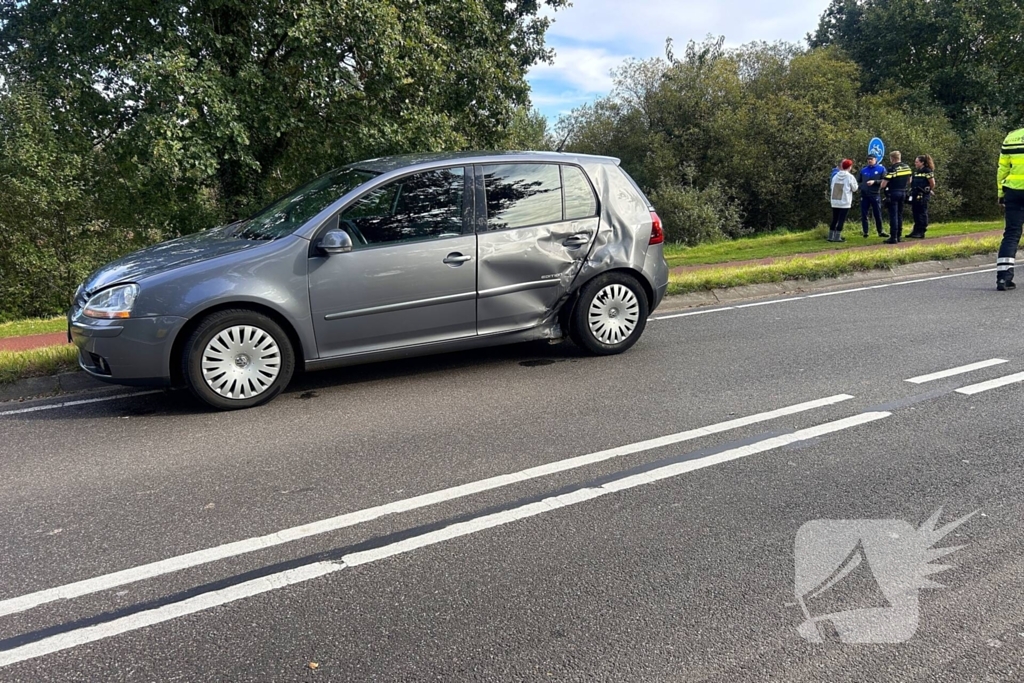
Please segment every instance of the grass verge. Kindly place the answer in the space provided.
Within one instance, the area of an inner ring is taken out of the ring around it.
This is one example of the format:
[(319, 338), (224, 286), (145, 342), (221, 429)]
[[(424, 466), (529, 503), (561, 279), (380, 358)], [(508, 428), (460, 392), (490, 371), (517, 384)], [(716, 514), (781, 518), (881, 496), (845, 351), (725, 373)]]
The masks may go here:
[(798, 280), (813, 280), (834, 277), (855, 272), (889, 268), (899, 265), (932, 260), (949, 260), (983, 254), (996, 254), (1002, 239), (996, 237), (973, 240), (965, 240), (950, 244), (923, 245), (902, 249), (891, 249), (830, 254), (811, 257), (796, 257), (766, 265), (711, 268), (671, 276), (668, 294), (680, 294), (746, 285)]
[[(724, 263), (735, 261), (787, 256), (799, 254), (836, 251), (853, 247), (880, 243), (880, 239), (874, 236), (866, 240), (860, 236), (859, 219), (854, 225), (848, 222), (844, 235), (848, 236), (845, 243), (830, 243), (825, 241), (827, 228), (792, 233), (765, 235), (687, 247), (679, 245), (665, 245), (665, 255), (670, 267)], [(930, 225), (927, 233), (929, 238), (968, 234), (1003, 229), (1003, 222), (961, 222)]]
[(0, 351), (0, 385), (9, 384), (21, 379), (32, 377), (53, 375), (78, 369), (77, 356), (77, 347), (69, 345), (61, 345), (23, 351)]
[(0, 323), (0, 339), (5, 338), (66, 331), (68, 321), (63, 316), (45, 319), (29, 319)]

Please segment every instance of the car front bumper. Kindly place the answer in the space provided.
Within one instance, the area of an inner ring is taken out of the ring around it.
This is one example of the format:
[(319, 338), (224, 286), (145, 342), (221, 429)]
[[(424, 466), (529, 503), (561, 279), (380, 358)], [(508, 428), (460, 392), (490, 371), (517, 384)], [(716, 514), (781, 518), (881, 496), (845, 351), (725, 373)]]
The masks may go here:
[(148, 386), (165, 386), (171, 384), (171, 356), (174, 340), (187, 320), (181, 317), (168, 316), (106, 320), (92, 319), (79, 315), (69, 317), (69, 335), (79, 352), (79, 363), (83, 370), (101, 380), (117, 384)]

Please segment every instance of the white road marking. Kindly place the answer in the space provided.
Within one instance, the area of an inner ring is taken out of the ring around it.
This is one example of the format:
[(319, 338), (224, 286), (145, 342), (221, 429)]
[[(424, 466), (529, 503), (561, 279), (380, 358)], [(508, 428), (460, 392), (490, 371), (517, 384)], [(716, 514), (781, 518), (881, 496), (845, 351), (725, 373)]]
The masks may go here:
[(0, 667), (6, 666), (157, 624), (287, 586), (298, 584), (352, 567), (370, 563), (456, 538), (462, 537), (607, 495), (675, 477), (690, 472), (772, 450), (791, 444), (812, 439), (889, 417), (889, 412), (872, 412), (861, 414), (697, 459), (672, 464), (643, 473), (622, 477), (594, 488), (586, 488), (456, 524), (374, 549), (347, 554), (340, 562), (319, 562), (206, 593), (178, 602), (116, 619), (106, 623), (75, 630), (40, 640), (23, 646), (0, 652)]
[(81, 405), (97, 403), (147, 395), (160, 393), (164, 390), (150, 390), (140, 392), (126, 393), (90, 399), (82, 399), (26, 408), (4, 411), (0, 411), (0, 416), (23, 414), (41, 411)]
[(739, 309), (784, 303), (801, 300), (802, 297), (798, 298), (793, 298), (761, 301), (733, 306), (733, 308)]
[(353, 512), (264, 535), (201, 550), (104, 575), (0, 601), (0, 617), (21, 612), (58, 600), (75, 598), (228, 558), (237, 556), (357, 525), (388, 515), (411, 511), (487, 491), (620, 457), (675, 444), (835, 404), (852, 399), (851, 395), (841, 394), (627, 445), (558, 461), (441, 490)]
[(1020, 382), (1024, 382), (1024, 372), (1015, 374), (980, 383), (964, 387), (956, 390), (959, 394), (972, 395)]
[(0, 652), (0, 668), (164, 622), (290, 585), (307, 581), (342, 569), (344, 565), (328, 562), (319, 562), (199, 595), (195, 597), (104, 623), (79, 629), (41, 640), (16, 648)]
[(790, 302), (823, 297), (840, 295), (934, 281), (980, 274), (994, 272), (997, 268), (987, 268), (963, 273), (959, 273), (869, 286), (805, 295), (790, 297), (763, 302), (704, 309), (692, 312), (651, 317), (647, 320), (651, 321), (666, 320), (694, 315), (747, 308), (756, 306)]
[(677, 318), (693, 316), (724, 311), (733, 310), (734, 307), (730, 306), (726, 307), (723, 307), (704, 309), (689, 312), (649, 318), (649, 320), (665, 320)]
[(916, 377), (905, 380), (907, 382), (917, 384), (921, 384), (986, 368), (1005, 363), (1009, 361), (1002, 359), (991, 359), (988, 360), (962, 366), (943, 371), (937, 372)]

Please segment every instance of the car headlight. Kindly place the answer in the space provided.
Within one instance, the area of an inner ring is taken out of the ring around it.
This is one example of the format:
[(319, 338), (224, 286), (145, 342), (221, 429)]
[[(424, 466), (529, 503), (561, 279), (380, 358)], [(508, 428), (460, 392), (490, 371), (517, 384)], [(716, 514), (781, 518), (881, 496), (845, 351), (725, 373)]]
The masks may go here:
[(133, 306), (139, 292), (139, 286), (135, 283), (111, 287), (96, 294), (89, 299), (84, 308), (84, 315), (94, 318), (112, 319), (129, 318)]

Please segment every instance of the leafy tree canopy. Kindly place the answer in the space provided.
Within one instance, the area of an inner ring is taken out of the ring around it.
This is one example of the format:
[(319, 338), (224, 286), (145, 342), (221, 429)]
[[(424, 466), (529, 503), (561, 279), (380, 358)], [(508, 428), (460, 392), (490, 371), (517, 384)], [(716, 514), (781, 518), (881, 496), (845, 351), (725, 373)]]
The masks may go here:
[(179, 201), (201, 194), (212, 209), (230, 218), (318, 171), (343, 162), (400, 151), (500, 146), (518, 110), (528, 104), (527, 69), (550, 56), (543, 39), (549, 20), (539, 15), (542, 5), (560, 8), (567, 0), (299, 0), (198, 0), (182, 2), (151, 2), (144, 0), (0, 0), (0, 73), (12, 88), (28, 83), (42, 95), (58, 129), (87, 135), (140, 199), (183, 189)]
[(865, 88), (869, 91), (898, 88), (919, 92), (924, 100), (939, 103), (962, 131), (971, 128), (983, 117), (1004, 116), (1015, 122), (1024, 122), (1024, 100), (1015, 86), (1024, 78), (1024, 4), (1017, 0), (833, 0), (820, 20), (818, 30), (809, 37), (811, 47), (836, 46), (848, 53), (862, 69)]

